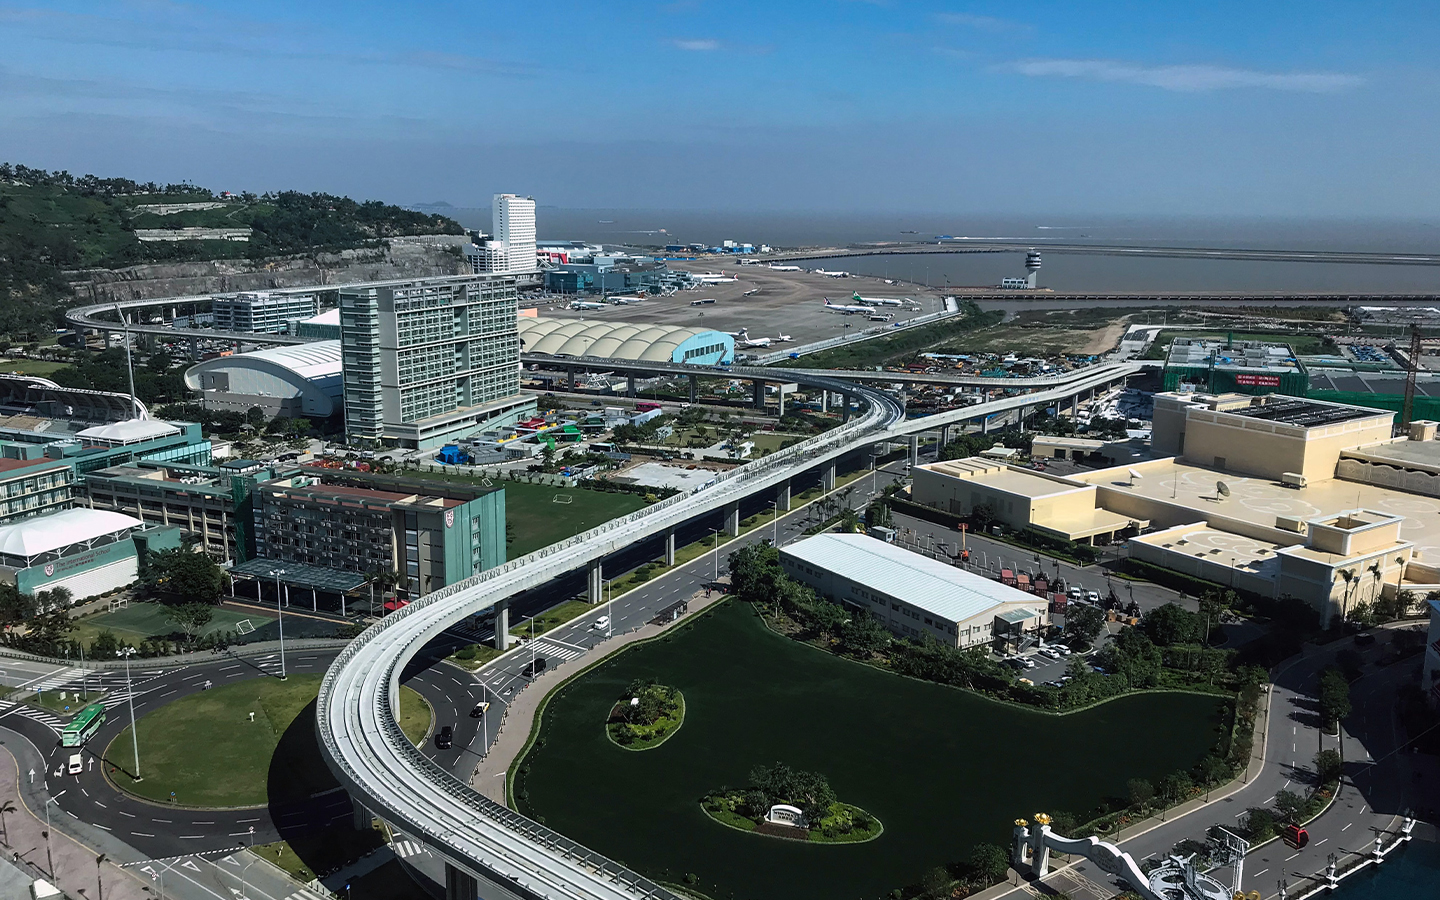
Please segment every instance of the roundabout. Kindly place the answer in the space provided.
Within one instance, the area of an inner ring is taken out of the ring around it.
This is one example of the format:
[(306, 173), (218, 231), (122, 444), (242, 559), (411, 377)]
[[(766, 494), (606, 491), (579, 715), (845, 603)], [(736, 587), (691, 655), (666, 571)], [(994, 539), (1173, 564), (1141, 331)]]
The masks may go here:
[[(286, 678), (255, 678), (196, 692), (146, 713), (137, 723), (142, 778), (136, 781), (132, 732), (127, 723), (103, 751), (106, 775), (116, 787), (142, 800), (183, 807), (225, 809), (262, 807), (307, 799), (321, 785), (333, 782), (314, 739), (314, 705), (322, 677), (317, 674), (300, 674)], [(401, 690), (400, 725), (412, 743), (421, 743), (430, 731), (432, 715), (429, 705), (413, 688)]]

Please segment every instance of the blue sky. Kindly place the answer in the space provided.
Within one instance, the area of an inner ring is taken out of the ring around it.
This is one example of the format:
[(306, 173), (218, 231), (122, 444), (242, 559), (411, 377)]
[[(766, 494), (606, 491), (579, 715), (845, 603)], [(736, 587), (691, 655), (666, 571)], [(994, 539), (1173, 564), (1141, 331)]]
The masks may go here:
[(1423, 218), (1440, 214), (1436, 48), (1440, 22), (1433, 3), (1215, 2), (966, 3), (919, 0), (798, 0), (794, 2), (345, 2), (172, 3), (165, 0), (0, 5), (0, 158), (43, 167), (256, 190), (292, 187), (409, 202), (485, 203), (493, 191), (519, 191), (556, 206)]

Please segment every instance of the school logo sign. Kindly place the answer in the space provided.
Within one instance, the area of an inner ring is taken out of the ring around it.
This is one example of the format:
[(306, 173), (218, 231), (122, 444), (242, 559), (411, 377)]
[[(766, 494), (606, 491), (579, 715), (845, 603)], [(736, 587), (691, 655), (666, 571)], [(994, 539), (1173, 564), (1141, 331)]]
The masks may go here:
[(53, 576), (55, 571), (55, 567), (53, 563), (44, 565), (44, 571), (46, 576), (49, 577)]
[(445, 515), (445, 522), (447, 529), (453, 526), (455, 517), (454, 510), (450, 510), (446, 510)]

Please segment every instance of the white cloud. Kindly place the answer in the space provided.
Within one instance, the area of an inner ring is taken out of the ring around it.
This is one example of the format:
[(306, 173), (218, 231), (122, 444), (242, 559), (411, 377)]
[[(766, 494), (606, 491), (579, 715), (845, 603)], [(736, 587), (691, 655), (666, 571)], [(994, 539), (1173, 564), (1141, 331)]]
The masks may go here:
[(1203, 64), (1153, 65), (1113, 60), (1075, 59), (1042, 59), (1023, 60), (1005, 65), (1002, 69), (1033, 77), (1064, 77), (1109, 82), (1124, 82), (1151, 86), (1173, 91), (1198, 92), (1239, 88), (1255, 88), (1318, 93), (1338, 91), (1364, 83), (1360, 76), (1327, 72), (1271, 72)]
[(936, 17), (938, 21), (947, 24), (971, 28), (984, 31), (997, 32), (1013, 30), (1023, 27), (1020, 23), (994, 17), (962, 13), (939, 13)]
[(672, 42), (675, 47), (686, 51), (705, 52), (718, 50), (721, 46), (719, 41), (711, 39), (677, 39)]

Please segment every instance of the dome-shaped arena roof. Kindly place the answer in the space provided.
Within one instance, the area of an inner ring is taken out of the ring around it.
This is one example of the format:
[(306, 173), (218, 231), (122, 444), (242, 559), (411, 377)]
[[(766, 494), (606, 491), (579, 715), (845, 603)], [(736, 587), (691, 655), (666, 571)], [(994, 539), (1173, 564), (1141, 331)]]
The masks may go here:
[(656, 362), (686, 362), (685, 349), (711, 347), (722, 348), (707, 354), (696, 354), (695, 361), (706, 364), (733, 357), (734, 338), (724, 332), (667, 325), (523, 317), (517, 322), (523, 352), (552, 355), (581, 356)]

